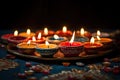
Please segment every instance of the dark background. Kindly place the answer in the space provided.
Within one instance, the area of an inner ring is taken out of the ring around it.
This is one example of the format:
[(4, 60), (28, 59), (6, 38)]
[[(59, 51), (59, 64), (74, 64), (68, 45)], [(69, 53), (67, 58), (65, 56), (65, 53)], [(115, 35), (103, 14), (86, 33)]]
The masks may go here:
[(5, 0), (0, 2), (0, 28), (3, 29), (25, 29), (29, 27), (29, 28), (40, 29), (44, 28), (45, 26), (51, 28), (57, 29), (61, 29), (63, 25), (69, 26), (67, 27), (70, 29), (76, 29), (82, 27), (80, 26), (84, 26), (86, 28), (90, 28), (90, 29), (94, 28), (95, 29), (99, 28), (104, 29), (119, 29), (120, 24), (119, 23), (120, 20), (119, 15), (120, 17), (119, 10), (120, 10), (119, 3), (117, 2), (99, 2), (99, 1), (92, 3), (94, 2), (82, 2), (79, 0), (42, 0), (36, 1), (38, 0), (29, 1), (23, 0), (19, 0), (13, 1), (11, 0), (7, 1)]

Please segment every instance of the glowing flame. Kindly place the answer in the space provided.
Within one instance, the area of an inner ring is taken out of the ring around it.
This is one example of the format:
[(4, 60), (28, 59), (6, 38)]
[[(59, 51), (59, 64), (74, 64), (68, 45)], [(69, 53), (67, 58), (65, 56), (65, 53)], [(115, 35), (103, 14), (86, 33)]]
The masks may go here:
[(59, 39), (59, 36), (58, 35), (54, 35), (54, 39)]
[(18, 36), (18, 31), (16, 29), (14, 32), (14, 36)]
[(97, 36), (100, 36), (100, 32), (101, 31), (97, 30)]
[(48, 47), (49, 43), (48, 40), (47, 42), (46, 40), (45, 43)]
[(37, 38), (40, 39), (41, 37), (41, 33), (39, 33)]
[(85, 31), (84, 30), (82, 27), (80, 31), (82, 37), (83, 36), (84, 36)]
[(72, 37), (70, 41), (70, 43), (73, 43), (75, 35), (75, 31), (74, 30)]
[(31, 42), (31, 40), (30, 40), (27, 42), (28, 46)]
[(48, 35), (48, 29), (46, 28), (44, 28), (44, 34), (47, 35)]
[(27, 29), (27, 33), (29, 36), (31, 32), (30, 29)]
[(32, 41), (36, 41), (36, 39), (34, 35), (32, 38)]
[(101, 40), (99, 36), (96, 37), (98, 38), (96, 39)]
[(64, 34), (65, 33), (67, 32), (67, 27), (65, 26), (64, 25), (62, 30)]
[(94, 38), (93, 36), (90, 40), (90, 44), (94, 44)]

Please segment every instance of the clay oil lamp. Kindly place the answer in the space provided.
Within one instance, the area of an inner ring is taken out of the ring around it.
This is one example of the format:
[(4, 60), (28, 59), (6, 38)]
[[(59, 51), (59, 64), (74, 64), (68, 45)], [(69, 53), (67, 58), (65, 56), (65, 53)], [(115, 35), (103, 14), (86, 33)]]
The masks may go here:
[(1, 36), (2, 42), (7, 44), (8, 42), (8, 38), (12, 37), (12, 35), (13, 37), (15, 33), (16, 35), (18, 31), (16, 30), (15, 29), (14, 33), (5, 34)]
[(19, 49), (19, 52), (25, 54), (30, 55), (34, 54), (36, 46), (36, 44), (35, 43), (31, 43), (30, 39), (27, 43), (25, 42), (17, 44), (17, 48)]
[(81, 28), (80, 31), (76, 31), (76, 37), (80, 37), (91, 38), (91, 36), (92, 36), (90, 32), (84, 30), (84, 28)]
[(38, 37), (34, 36), (30, 37), (32, 38), (27, 38), (27, 40), (25, 41), (31, 40), (31, 42), (35, 43), (39, 43), (37, 44), (45, 42), (45, 37), (42, 37), (40, 32), (37, 36)]
[[(89, 33), (83, 30), (85, 29), (81, 28), (80, 32), (81, 33), (77, 32), (76, 33), (77, 36), (76, 36), (74, 41), (83, 42), (85, 42), (89, 41), (89, 38), (85, 36), (88, 36), (90, 34), (87, 34)], [(86, 32), (86, 33), (85, 34), (85, 32)], [(89, 36), (89, 37), (90, 37), (91, 36)]]
[(55, 36), (47, 37), (48, 42), (56, 44), (58, 44), (64, 41), (67, 41), (67, 38), (65, 37), (60, 37), (57, 35), (53, 35)]
[(11, 49), (16, 49), (16, 45), (26, 40), (26, 37), (20, 36), (18, 36), (18, 32), (17, 29), (14, 33), (14, 36), (9, 37), (8, 40), (8, 44)]
[(44, 30), (39, 30), (36, 32), (37, 36), (40, 32), (41, 33), (43, 37), (51, 36), (54, 35), (54, 31), (50, 30), (47, 29), (49, 28), (44, 28)]
[(28, 30), (26, 32), (22, 32), (18, 35), (21, 36), (29, 38), (36, 35), (35, 34), (33, 31), (32, 33), (30, 29), (26, 29)]
[(103, 49), (103, 50), (107, 50), (113, 48), (112, 46), (114, 45), (113, 42), (113, 40), (109, 38), (100, 38), (98, 35), (95, 39), (96, 42), (100, 42), (100, 43), (104, 44)]
[(8, 38), (8, 41), (11, 43), (17, 44), (23, 42), (26, 38), (27, 37), (18, 36), (18, 32), (17, 29), (14, 33), (14, 36)]
[(110, 37), (110, 34), (105, 32), (100, 32), (100, 30), (97, 30), (97, 33), (93, 33), (92, 36), (94, 37), (98, 36), (103, 37)]
[(66, 26), (63, 26), (63, 29), (61, 30), (56, 31), (56, 33), (58, 36), (67, 37), (68, 38), (72, 36), (72, 33), (69, 29), (68, 31)]
[(95, 41), (93, 36), (90, 40), (90, 42), (85, 42), (84, 45), (84, 49), (87, 54), (96, 54), (102, 49), (103, 45), (102, 43), (96, 42)]
[(36, 51), (41, 54), (42, 57), (53, 57), (54, 54), (57, 53), (58, 49), (58, 46), (55, 44), (51, 44), (47, 41), (45, 41), (45, 44), (37, 44)]
[(84, 48), (82, 43), (80, 42), (74, 42), (75, 32), (74, 32), (70, 41), (61, 42), (59, 45), (60, 50), (64, 55), (66, 57), (73, 57), (78, 56), (82, 51), (83, 53), (83, 48)]

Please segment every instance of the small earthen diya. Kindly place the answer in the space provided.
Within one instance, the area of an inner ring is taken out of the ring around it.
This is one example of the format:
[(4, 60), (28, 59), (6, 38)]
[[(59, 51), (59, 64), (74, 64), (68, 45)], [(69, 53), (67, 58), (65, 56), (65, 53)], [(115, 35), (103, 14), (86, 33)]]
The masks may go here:
[(106, 37), (110, 37), (110, 34), (105, 32), (100, 32), (100, 30), (97, 30), (97, 33), (92, 33), (92, 36), (97, 37), (95, 36)]
[(36, 48), (36, 51), (41, 54), (42, 57), (53, 57), (54, 54), (57, 53), (58, 49), (58, 46), (55, 44), (49, 44), (47, 40), (45, 43), (46, 44), (38, 44)]
[(69, 43), (69, 41), (63, 42), (62, 41), (59, 45), (60, 50), (64, 55), (66, 57), (71, 57), (78, 56), (82, 51), (83, 53), (83, 48), (84, 48), (82, 43), (80, 42), (73, 42), (75, 34), (75, 32), (74, 32), (72, 37), (70, 41)]
[(85, 52), (88, 54), (97, 54), (102, 48), (103, 46), (104, 45), (98, 42), (94, 42), (94, 37), (92, 37), (90, 41), (91, 42), (85, 42), (84, 45)]
[(45, 42), (45, 37), (41, 37), (41, 33), (39, 33), (37, 37), (33, 36), (33, 37), (27, 39), (26, 41), (31, 40), (31, 42), (35, 43), (39, 43), (37, 44)]
[(43, 37), (51, 36), (54, 35), (54, 31), (50, 30), (47, 29), (49, 28), (44, 28), (44, 30), (40, 30), (36, 31), (36, 35), (39, 35), (37, 34), (41, 33)]
[(91, 36), (92, 36), (90, 32), (84, 30), (84, 28), (83, 29), (82, 27), (80, 31), (76, 31), (76, 36), (79, 37), (84, 37), (91, 38)]
[(22, 32), (18, 35), (20, 36), (27, 37), (28, 38), (36, 35), (35, 34), (33, 31), (32, 33), (30, 29), (26, 29), (28, 30), (26, 32)]
[(64, 41), (67, 41), (67, 38), (65, 37), (60, 37), (57, 35), (53, 35), (55, 36), (47, 37), (48, 42), (56, 44), (58, 44)]
[(31, 41), (26, 42), (28, 43), (22, 42), (24, 43), (17, 44), (17, 48), (18, 48), (20, 53), (26, 54), (30, 55), (28, 54), (34, 54), (36, 46), (36, 44), (35, 43), (31, 43)]
[(18, 36), (18, 31), (16, 30), (15, 29), (14, 33), (6, 34), (2, 35), (1, 38), (3, 43), (8, 43), (8, 39), (11, 37), (16, 36)]
[(98, 42), (103, 44), (104, 46), (103, 45), (103, 50), (107, 50), (113, 48), (112, 46), (114, 45), (113, 42), (113, 40), (109, 38), (100, 38), (98, 35), (96, 39), (95, 37), (95, 42)]
[(66, 37), (71, 37), (72, 35), (72, 33), (69, 29), (68, 31), (66, 26), (64, 26), (62, 30), (59, 30), (55, 33), (59, 36)]

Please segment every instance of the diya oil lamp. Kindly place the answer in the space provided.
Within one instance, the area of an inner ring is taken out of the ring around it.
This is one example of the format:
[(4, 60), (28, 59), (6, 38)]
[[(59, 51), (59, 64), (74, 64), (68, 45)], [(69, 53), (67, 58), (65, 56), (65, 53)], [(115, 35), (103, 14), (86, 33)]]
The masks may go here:
[(31, 42), (36, 43), (41, 43), (45, 42), (45, 37), (42, 37), (40, 32), (37, 36), (38, 37), (32, 36), (32, 37), (27, 39), (26, 41), (31, 40)]
[(113, 48), (112, 46), (114, 45), (113, 42), (113, 40), (109, 38), (100, 38), (98, 35), (96, 39), (95, 37), (95, 41), (98, 42), (102, 43), (104, 46), (103, 45), (103, 50), (107, 50)]
[(15, 30), (13, 35), (13, 33), (7, 34), (2, 35), (1, 38), (3, 43), (8, 43), (8, 38), (9, 38), (15, 35), (16, 34), (18, 34), (18, 31), (16, 30)]
[(36, 44), (35, 43), (31, 43), (30, 39), (27, 43), (25, 42), (17, 44), (17, 48), (18, 48), (20, 53), (27, 54), (29, 55), (30, 53), (30, 55), (33, 54), (34, 54), (36, 46)]
[(33, 31), (32, 33), (30, 29), (26, 29), (28, 30), (26, 32), (22, 32), (18, 35), (21, 36), (29, 38), (36, 35), (35, 34)]
[(70, 41), (61, 42), (59, 45), (60, 50), (64, 55), (66, 57), (71, 57), (78, 56), (82, 51), (83, 53), (83, 48), (84, 48), (82, 43), (80, 42), (74, 42), (75, 32), (74, 32), (72, 37)]
[(90, 42), (85, 42), (84, 45), (84, 49), (87, 54), (96, 54), (102, 49), (103, 45), (102, 43), (96, 42), (95, 41), (93, 36), (90, 40)]
[(54, 31), (50, 30), (47, 29), (49, 28), (44, 28), (44, 30), (39, 30), (35, 33), (38, 35), (39, 33), (43, 34), (41, 35), (45, 37), (54, 35)]
[(97, 33), (97, 35), (95, 39), (96, 42), (100, 42), (100, 43), (104, 44), (103, 49), (104, 50), (106, 50), (112, 48), (113, 44), (113, 40), (110, 38), (104, 37), (100, 38), (101, 33), (100, 32), (99, 30)]
[(8, 40), (8, 45), (11, 47), (9, 48), (16, 49), (16, 45), (26, 40), (26, 37), (20, 36), (18, 36), (18, 32), (17, 29), (14, 33), (14, 36), (9, 37)]
[(92, 36), (90, 32), (84, 30), (84, 28), (81, 28), (80, 31), (76, 31), (76, 36), (79, 37), (86, 37), (84, 38), (88, 37), (86, 38), (91, 38), (91, 36)]
[(54, 54), (57, 53), (58, 49), (58, 46), (55, 44), (49, 44), (49, 42), (47, 41), (45, 41), (45, 44), (37, 44), (36, 51), (41, 54), (42, 57), (53, 57)]
[(72, 35), (72, 33), (69, 29), (68, 31), (66, 26), (63, 26), (63, 29), (61, 30), (56, 31), (56, 33), (58, 36), (67, 37), (71, 37)]
[(110, 34), (105, 32), (100, 32), (100, 30), (97, 30), (97, 33), (93, 33), (92, 36), (97, 37), (95, 36), (106, 37), (110, 37)]
[(8, 40), (10, 43), (18, 44), (19, 43), (23, 42), (26, 38), (27, 37), (18, 36), (18, 32), (17, 30), (14, 32), (14, 36), (9, 37)]
[(47, 37), (48, 42), (58, 44), (64, 41), (67, 41), (67, 38), (65, 37), (60, 37), (57, 35), (55, 35), (51, 37)]
[(86, 42), (89, 41), (89, 38), (85, 36), (85, 32), (83, 28), (81, 28), (80, 32), (78, 31), (76, 32), (77, 36), (76, 36), (74, 41), (82, 42)]

